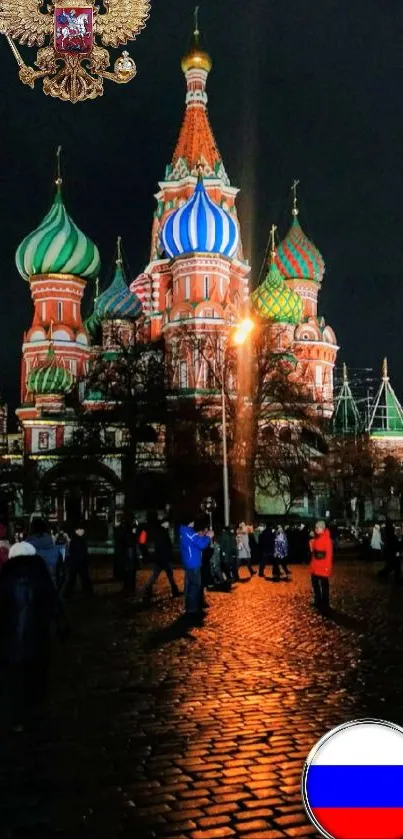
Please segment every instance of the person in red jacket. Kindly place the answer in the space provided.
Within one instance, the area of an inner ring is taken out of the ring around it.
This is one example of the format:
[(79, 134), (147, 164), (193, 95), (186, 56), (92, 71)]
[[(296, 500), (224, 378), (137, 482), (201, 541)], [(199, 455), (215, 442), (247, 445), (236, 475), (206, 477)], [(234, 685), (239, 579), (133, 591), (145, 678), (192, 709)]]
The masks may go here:
[(328, 614), (330, 609), (329, 598), (329, 581), (332, 572), (333, 558), (333, 545), (330, 534), (324, 521), (318, 521), (315, 527), (315, 532), (314, 536), (310, 542), (311, 562), (310, 567), (312, 584), (314, 596), (314, 606), (320, 610), (323, 614)]

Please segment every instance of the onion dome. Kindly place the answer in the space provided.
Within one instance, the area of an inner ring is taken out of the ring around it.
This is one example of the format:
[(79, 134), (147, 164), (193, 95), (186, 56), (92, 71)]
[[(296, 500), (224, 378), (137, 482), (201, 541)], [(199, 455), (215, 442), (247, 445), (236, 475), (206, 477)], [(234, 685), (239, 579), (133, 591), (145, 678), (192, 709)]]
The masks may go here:
[(312, 242), (307, 237), (301, 227), (298, 218), (299, 212), (297, 204), (297, 196), (296, 189), (299, 183), (296, 181), (293, 186), (294, 197), (293, 216), (293, 223), (283, 242), (279, 245), (277, 255), (277, 263), (280, 270), (284, 277), (288, 279), (294, 279), (311, 280), (319, 284), (321, 283), (325, 270), (325, 265), (324, 260), (320, 252)]
[(234, 256), (239, 244), (239, 231), (237, 223), (229, 213), (212, 201), (205, 189), (200, 173), (198, 181), (193, 194), (184, 205), (170, 214), (162, 227), (161, 236), (163, 247), (168, 256), (172, 258), (191, 253), (210, 253), (219, 254), (230, 258)]
[(182, 59), (181, 64), (182, 70), (185, 74), (192, 69), (201, 69), (209, 73), (212, 67), (212, 61), (207, 52), (200, 48), (199, 42), (200, 38), (200, 34), (198, 22), (198, 7), (195, 8), (195, 21), (191, 47)]
[(61, 191), (61, 179), (56, 180), (57, 190), (52, 207), (38, 228), (28, 235), (19, 246), (16, 253), (16, 265), (21, 276), (26, 280), (35, 275), (48, 273), (67, 274), (90, 279), (97, 277), (100, 267), (100, 256), (96, 245), (82, 232), (78, 228), (69, 216), (65, 208)]
[(275, 253), (272, 251), (272, 259), (269, 271), (266, 278), (256, 290), (251, 294), (251, 301), (253, 306), (256, 311), (262, 318), (270, 320), (275, 323), (287, 323), (296, 325), (301, 321), (303, 312), (303, 302), (300, 296), (295, 292), (288, 288), (275, 262)]
[(85, 328), (93, 340), (97, 337), (98, 331), (101, 324), (101, 320), (99, 316), (95, 310), (94, 310), (89, 317), (85, 320), (84, 325)]
[(27, 378), (27, 388), (29, 392), (42, 395), (61, 394), (65, 394), (70, 391), (74, 383), (74, 378), (71, 372), (62, 365), (57, 364), (54, 353), (50, 350), (48, 359), (45, 363), (32, 369)]
[(137, 295), (130, 291), (125, 280), (123, 270), (119, 237), (118, 242), (118, 257), (116, 263), (116, 268), (114, 278), (110, 286), (97, 298), (94, 309), (94, 314), (100, 320), (135, 320), (141, 315), (142, 309), (141, 303)]

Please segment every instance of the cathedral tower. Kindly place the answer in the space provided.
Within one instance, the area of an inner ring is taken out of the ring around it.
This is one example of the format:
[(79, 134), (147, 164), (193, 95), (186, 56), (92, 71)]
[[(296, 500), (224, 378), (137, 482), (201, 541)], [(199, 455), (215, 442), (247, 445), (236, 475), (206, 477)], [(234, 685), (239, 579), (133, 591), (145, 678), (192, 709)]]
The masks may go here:
[(298, 361), (297, 373), (309, 388), (313, 400), (326, 418), (331, 418), (333, 411), (333, 372), (338, 349), (336, 337), (332, 329), (318, 313), (318, 298), (325, 270), (325, 265), (322, 255), (316, 247), (308, 238), (300, 225), (296, 191), (298, 183), (294, 183), (293, 221), (290, 229), (278, 248), (277, 265), (288, 287), (298, 294), (303, 302), (303, 311), (301, 320), (294, 332), (294, 352)]
[[(237, 189), (230, 185), (210, 124), (207, 109), (206, 82), (212, 66), (211, 57), (200, 47), (200, 33), (196, 17), (191, 47), (181, 62), (187, 85), (185, 115), (171, 163), (167, 166), (164, 180), (160, 182), (152, 230), (151, 260), (145, 271), (131, 286), (142, 302), (144, 314), (148, 320), (150, 338), (157, 339), (163, 332), (167, 341), (172, 337), (173, 324), (178, 326), (186, 320), (188, 326), (211, 326), (215, 331), (225, 329), (225, 320), (234, 319), (247, 301), (249, 267), (244, 259), (235, 204)], [(188, 382), (188, 387), (197, 388), (198, 372), (189, 368), (187, 374), (183, 374), (182, 383)]]
[[(25, 448), (30, 451), (62, 445), (63, 423), (57, 423), (57, 416), (61, 417), (64, 409), (64, 397), (72, 387), (76, 378), (87, 373), (90, 350), (88, 334), (82, 322), (81, 303), (87, 280), (97, 277), (100, 267), (100, 259), (98, 249), (85, 234), (79, 230), (66, 211), (62, 193), (62, 182), (59, 171), (54, 199), (51, 209), (39, 226), (23, 240), (16, 253), (16, 265), (21, 276), (29, 282), (34, 308), (33, 320), (30, 328), (24, 335), (21, 375), (21, 407), (16, 411), (25, 428), (26, 437)], [(54, 417), (51, 438), (48, 432), (40, 432), (40, 426), (48, 425), (48, 416)]]

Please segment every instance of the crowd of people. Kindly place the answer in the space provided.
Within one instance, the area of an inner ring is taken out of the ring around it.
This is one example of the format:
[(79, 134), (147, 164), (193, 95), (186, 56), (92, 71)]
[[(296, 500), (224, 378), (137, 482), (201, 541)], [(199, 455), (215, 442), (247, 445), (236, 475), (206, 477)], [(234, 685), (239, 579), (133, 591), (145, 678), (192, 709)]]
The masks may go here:
[[(275, 583), (292, 581), (290, 564), (298, 561), (310, 565), (313, 607), (326, 616), (330, 610), (330, 580), (333, 562), (332, 532), (324, 521), (318, 521), (312, 531), (304, 524), (291, 527), (274, 526), (270, 523), (257, 527), (242, 523), (237, 527), (226, 527), (215, 533), (206, 519), (190, 519), (179, 528), (179, 546), (184, 575), (184, 592), (180, 591), (173, 571), (175, 559), (174, 533), (169, 519), (158, 520), (151, 526), (136, 522), (121, 522), (115, 529), (114, 576), (122, 585), (122, 592), (149, 604), (158, 576), (165, 573), (173, 598), (184, 596), (184, 618), (192, 624), (198, 623), (206, 606), (206, 590), (223, 589), (230, 590), (240, 582), (240, 567), (245, 565), (250, 575), (265, 578), (267, 568), (271, 567), (270, 579)], [(15, 730), (21, 730), (26, 719), (41, 701), (45, 692), (49, 660), (50, 632), (53, 621), (62, 640), (68, 636), (68, 625), (62, 603), (72, 597), (79, 577), (84, 597), (94, 594), (89, 572), (89, 554), (84, 526), (78, 523), (69, 536), (65, 527), (48, 528), (43, 518), (33, 518), (27, 533), (21, 525), (10, 528), (0, 525), (0, 701), (7, 699), (9, 713)], [(394, 582), (400, 584), (403, 543), (391, 521), (384, 525), (374, 524), (368, 544), (368, 557), (385, 562), (377, 574), (381, 580), (392, 576)], [(137, 585), (137, 574), (140, 568), (149, 563), (153, 565), (140, 590)]]
[[(237, 529), (226, 526), (219, 537), (208, 527), (203, 519), (198, 519), (180, 527), (180, 543), (182, 563), (185, 569), (185, 612), (189, 620), (199, 621), (204, 608), (208, 605), (205, 599), (205, 590), (223, 586), (228, 589), (240, 580), (239, 573), (240, 566), (245, 563), (251, 577), (256, 573), (253, 565), (258, 564), (258, 576), (265, 577), (266, 565), (272, 565), (272, 582), (291, 581), (291, 572), (288, 566), (289, 556), (289, 536), (280, 524), (274, 529), (271, 524), (255, 529), (242, 522)], [(326, 615), (330, 612), (329, 591), (329, 580), (332, 571), (333, 557), (333, 546), (331, 536), (325, 522), (319, 521), (311, 534), (304, 525), (292, 531), (295, 537), (298, 532), (299, 556), (300, 561), (310, 558), (312, 586), (314, 599), (313, 606)]]

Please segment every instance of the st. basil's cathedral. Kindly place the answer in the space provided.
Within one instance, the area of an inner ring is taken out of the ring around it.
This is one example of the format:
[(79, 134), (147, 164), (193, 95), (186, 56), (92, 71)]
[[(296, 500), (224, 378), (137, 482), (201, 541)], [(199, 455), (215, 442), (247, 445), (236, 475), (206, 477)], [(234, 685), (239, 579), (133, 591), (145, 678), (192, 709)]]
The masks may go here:
[[(23, 337), (21, 373), (21, 406), (16, 410), (23, 437), (24, 459), (36, 464), (41, 496), (47, 495), (49, 516), (62, 522), (73, 512), (69, 505), (69, 478), (59, 452), (71, 441), (77, 422), (72, 408), (66, 406), (66, 398), (77, 379), (81, 381), (89, 372), (95, 354), (110, 347), (115, 330), (126, 341), (135, 333), (152, 342), (163, 338), (166, 351), (175, 357), (173, 390), (201, 398), (214, 388), (205, 359), (192, 352), (172, 353), (185, 329), (196, 336), (207, 332), (221, 336), (249, 310), (271, 323), (283, 350), (293, 357), (296, 378), (310, 391), (310, 399), (329, 420), (334, 412), (333, 375), (338, 349), (336, 336), (318, 309), (318, 299), (325, 271), (323, 256), (304, 232), (300, 222), (296, 190), (290, 212), (290, 228), (278, 245), (273, 232), (271, 258), (264, 281), (250, 293), (250, 267), (244, 256), (241, 231), (236, 208), (237, 188), (231, 184), (208, 118), (206, 85), (213, 62), (199, 44), (199, 34), (196, 28), (191, 48), (181, 61), (186, 83), (186, 109), (173, 157), (158, 188), (151, 237), (150, 261), (143, 271), (129, 286), (118, 245), (115, 273), (111, 285), (99, 294), (100, 254), (95, 244), (77, 227), (65, 208), (60, 170), (56, 181), (53, 205), (37, 229), (25, 237), (16, 253), (16, 266), (22, 278), (29, 283), (34, 309), (32, 324)], [(99, 513), (111, 524), (123, 503), (119, 458), (105, 455), (100, 459), (99, 472), (79, 493), (80, 514), (87, 519)], [(95, 287), (93, 310), (84, 321), (81, 302), (88, 282)], [(102, 395), (81, 388), (81, 401), (87, 410), (95, 410)], [(354, 411), (345, 399), (336, 407)]]

